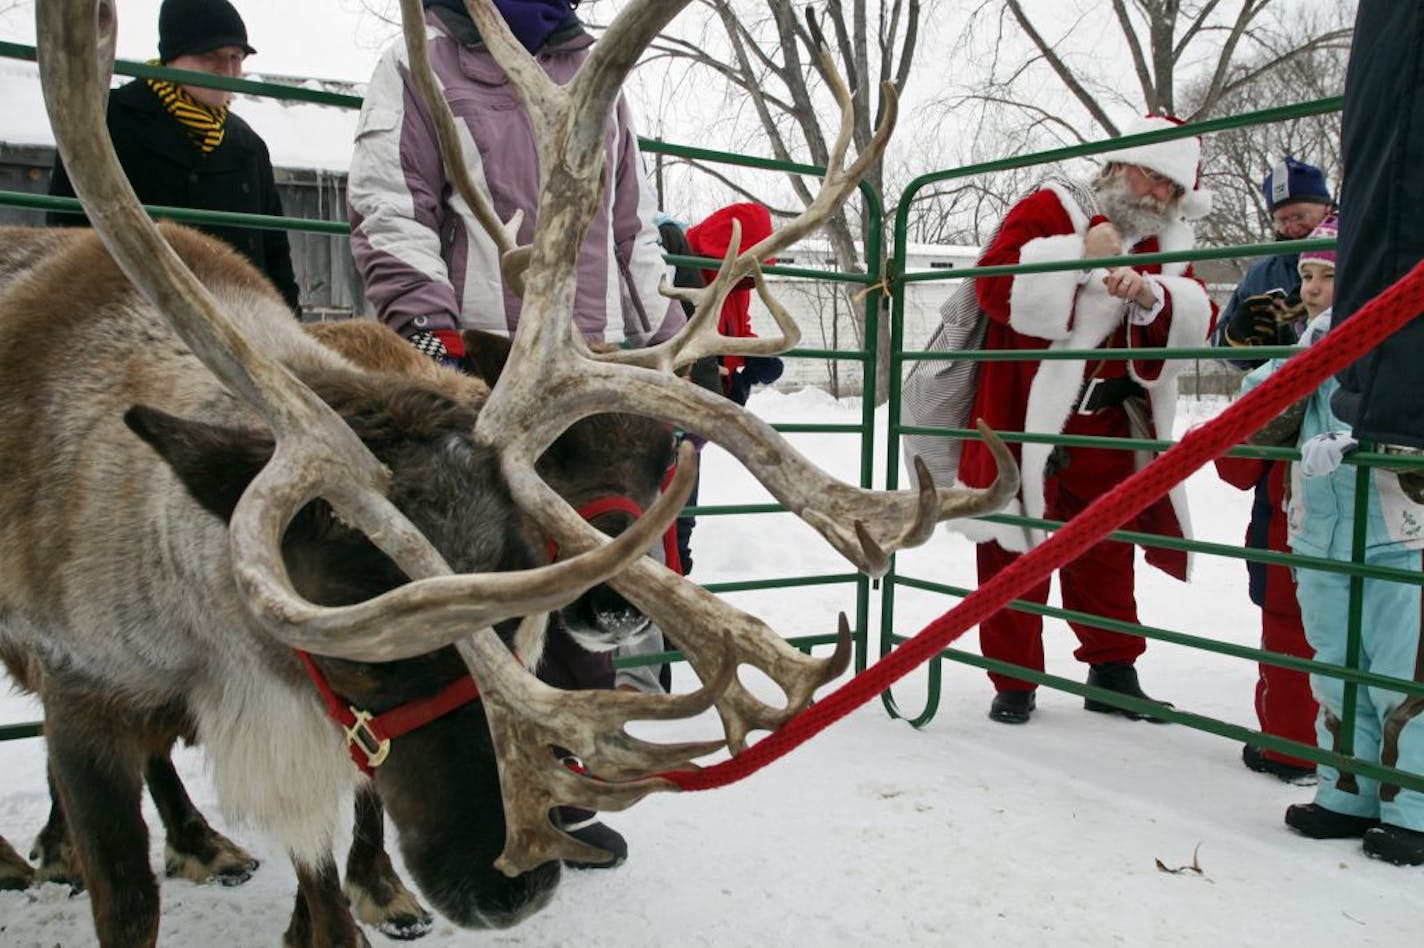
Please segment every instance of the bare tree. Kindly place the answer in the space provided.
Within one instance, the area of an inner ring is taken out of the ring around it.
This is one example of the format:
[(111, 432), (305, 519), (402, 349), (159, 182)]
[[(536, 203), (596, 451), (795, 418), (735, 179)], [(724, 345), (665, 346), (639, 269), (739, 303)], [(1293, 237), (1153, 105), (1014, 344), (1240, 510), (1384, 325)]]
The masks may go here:
[[(1113, 0), (1109, 3), (1075, 0), (1053, 5), (994, 0), (974, 8), (953, 58), (983, 64), (979, 76), (940, 100), (942, 114), (962, 116), (972, 107), (974, 133), (963, 162), (985, 159), (981, 152), (1024, 153), (1083, 143), (1120, 134), (1119, 122), (1133, 115), (1169, 113), (1191, 121), (1339, 94), (1342, 63), (1349, 47), (1351, 4), (1338, 0), (1196, 0)], [(1200, 231), (1205, 242), (1257, 241), (1264, 232), (1264, 207), (1250, 196), (1273, 159), (1299, 146), (1332, 166), (1332, 158), (1316, 146), (1328, 133), (1328, 120), (1319, 120), (1308, 136), (1299, 122), (1270, 133), (1252, 132), (1249, 150), (1225, 132), (1208, 150), (1204, 178), (1226, 199)], [(1014, 200), (1039, 173), (986, 175), (978, 187), (992, 196), (975, 208)], [(982, 242), (997, 215), (978, 213), (940, 228)]]
[[(1259, 242), (1271, 233), (1270, 219), (1260, 184), (1267, 171), (1284, 156), (1292, 156), (1321, 167), (1338, 190), (1342, 169), (1339, 147), (1339, 113), (1330, 113), (1218, 132), (1204, 155), (1203, 179), (1214, 195), (1212, 213), (1198, 225), (1198, 236), (1203, 244), (1225, 246)], [(1217, 100), (1218, 115), (1244, 114), (1292, 102), (1314, 101), (1342, 94), (1349, 50), (1333, 45), (1315, 48), (1261, 75)], [(1221, 261), (1241, 272), (1251, 261)], [(1303, 20), (1294, 25), (1302, 34), (1311, 31), (1311, 21)], [(1188, 86), (1184, 93), (1190, 102), (1199, 92), (1195, 86)], [(1241, 63), (1241, 71), (1252, 71), (1257, 62)]]
[[(666, 67), (659, 76), (676, 76), (662, 87), (658, 108), (686, 107), (691, 90), (724, 89), (722, 147), (792, 162), (825, 166), (835, 129), (822, 126), (826, 110), (825, 75), (803, 55), (808, 28), (793, 4), (760, 0), (696, 0), (705, 13), (700, 25), (693, 14), (656, 40), (644, 62), (645, 69), (661, 60)], [(827, 38), (846, 65), (846, 82), (856, 101), (877, 104), (856, 115), (853, 140), (858, 149), (870, 140), (884, 104), (877, 99), (882, 82), (902, 91), (908, 81), (918, 45), (922, 0), (828, 1), (815, 4)], [(858, 221), (844, 208), (830, 217), (823, 229), (841, 271), (863, 273), (868, 269), (860, 247), (873, 224), (869, 208), (858, 201)], [(813, 198), (817, 183), (795, 174), (787, 175), (787, 198), (779, 203), (754, 193), (736, 176), (699, 166), (740, 199), (755, 199), (769, 205), (775, 215), (795, 215)], [(889, 336), (888, 320), (880, 320), (876, 390), (884, 398)], [(868, 168), (864, 179), (877, 194), (885, 194), (885, 166), (879, 162)], [(858, 341), (864, 343), (863, 307), (851, 307)], [(693, 99), (705, 107), (706, 95)]]

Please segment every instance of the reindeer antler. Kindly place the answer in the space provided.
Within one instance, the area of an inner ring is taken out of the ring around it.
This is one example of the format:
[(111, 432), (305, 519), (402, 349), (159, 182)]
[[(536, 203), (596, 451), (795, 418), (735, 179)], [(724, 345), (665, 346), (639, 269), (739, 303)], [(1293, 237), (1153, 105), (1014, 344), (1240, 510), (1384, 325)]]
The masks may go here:
[[(419, 531), (385, 498), (388, 474), (338, 415), (285, 368), (250, 343), (234, 326), (202, 283), (188, 270), (143, 211), (111, 147), (103, 109), (113, 65), (116, 16), (113, 0), (43, 0), (37, 7), (39, 62), (45, 98), (58, 148), (95, 230), (130, 280), (170, 320), (179, 336), (222, 382), (256, 408), (277, 436), (274, 455), (241, 497), (229, 525), (234, 571), (250, 608), (276, 638), (298, 648), (343, 657), (382, 661), (428, 652), (469, 634), (470, 623), (487, 624), (564, 604), (641, 556), (653, 539), (676, 515), (679, 504), (667, 504), (637, 529), (644, 536), (614, 541), (596, 553), (545, 568), (491, 576), (449, 576), (449, 567)], [(366, 604), (335, 609), (314, 606), (295, 593), (281, 559), (280, 540), (294, 513), (317, 495), (326, 498), (342, 519), (366, 533), (415, 582)]]
[[(707, 435), (732, 452), (782, 502), (867, 573), (883, 573), (894, 550), (924, 542), (939, 519), (991, 512), (1017, 491), (1017, 468), (1003, 443), (983, 428), (1001, 470), (994, 485), (983, 491), (936, 489), (922, 464), (917, 491), (873, 492), (836, 481), (805, 459), (768, 425), (733, 403), (674, 378), (673, 370), (702, 356), (719, 353), (770, 354), (795, 344), (800, 330), (764, 286), (759, 261), (810, 233), (843, 202), (886, 147), (897, 113), (894, 87), (884, 87), (884, 115), (875, 136), (855, 162), (845, 165), (853, 130), (853, 104), (822, 40), (815, 49), (841, 110), (840, 127), (821, 191), (805, 211), (766, 239), (743, 251), (737, 231), (719, 274), (701, 294), (689, 325), (668, 343), (649, 349), (594, 356), (572, 328), (574, 265), (603, 188), (605, 123), (624, 79), (645, 46), (689, 0), (647, 0), (625, 6), (603, 34), (577, 76), (564, 88), (551, 81), (512, 34), (489, 0), (466, 0), (466, 8), (526, 109), (537, 147), (543, 184), (528, 257), (521, 315), (507, 367), (478, 417), (476, 438), (500, 450), (502, 470), (518, 503), (561, 543), (576, 551), (593, 549), (601, 538), (535, 472), (535, 460), (571, 422), (600, 412), (625, 412), (658, 417)], [(850, 655), (848, 628), (842, 617), (840, 646), (829, 660), (804, 657), (762, 623), (648, 560), (641, 560), (612, 582), (623, 595), (671, 630), (706, 684), (697, 701), (683, 707), (649, 696), (583, 692), (549, 696), (490, 657), (467, 659), (483, 690), (495, 695), (486, 708), (500, 757), (509, 836), (500, 867), (510, 871), (552, 857), (587, 858), (587, 852), (551, 826), (545, 813), (555, 803), (578, 802), (607, 809), (623, 806), (667, 784), (635, 778), (711, 745), (639, 746), (607, 741), (629, 718), (667, 716), (715, 701), (732, 751), (741, 749), (750, 730), (776, 727), (808, 704), (816, 688), (843, 670)], [(780, 338), (733, 340), (716, 332), (716, 315), (729, 288), (750, 274), (781, 329)], [(548, 746), (563, 740), (558, 731), (541, 731), (524, 709), (538, 705), (578, 733), (589, 769), (603, 777), (633, 777), (626, 783), (590, 785), (549, 760)], [(740, 661), (759, 667), (783, 688), (787, 704), (775, 709), (751, 695), (724, 669)], [(406, 34), (412, 47), (425, 41), (416, 3), (403, 0)], [(445, 109), (431, 82), (419, 83), (431, 115)], [(444, 161), (453, 168), (461, 159), (442, 147)], [(735, 654), (724, 657), (729, 637)]]

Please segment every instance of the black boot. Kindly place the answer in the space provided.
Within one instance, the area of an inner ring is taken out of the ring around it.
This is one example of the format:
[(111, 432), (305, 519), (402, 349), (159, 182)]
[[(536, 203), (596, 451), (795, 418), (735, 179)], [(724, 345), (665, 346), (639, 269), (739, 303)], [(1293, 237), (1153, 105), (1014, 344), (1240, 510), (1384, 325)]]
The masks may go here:
[[(1135, 666), (1127, 661), (1091, 665), (1086, 684), (1091, 687), (1097, 687), (1130, 697), (1153, 702), (1164, 707), (1172, 707), (1171, 703), (1155, 700), (1141, 691)], [(1086, 710), (1095, 712), (1119, 714), (1131, 720), (1144, 720), (1154, 723), (1165, 723), (1163, 720), (1146, 713), (1127, 709), (1108, 702), (1092, 698), (1085, 698), (1084, 706)]]
[(1382, 822), (1379, 826), (1368, 829), (1363, 836), (1363, 850), (1368, 856), (1398, 865), (1418, 866), (1424, 864), (1424, 832), (1413, 830)]
[(1316, 771), (1314, 767), (1303, 767), (1289, 764), (1265, 757), (1260, 748), (1248, 744), (1243, 746), (1242, 757), (1244, 765), (1254, 772), (1269, 774), (1284, 782), (1299, 786), (1312, 785), (1316, 782)]
[(1290, 805), (1285, 814), (1284, 820), (1287, 825), (1301, 834), (1314, 839), (1333, 839), (1358, 838), (1379, 825), (1378, 819), (1341, 813), (1315, 803)]
[(582, 808), (566, 806), (558, 809), (559, 822), (566, 833), (584, 843), (607, 852), (611, 858), (603, 861), (564, 860), (564, 866), (573, 869), (601, 869), (616, 868), (626, 860), (628, 850), (626, 841), (621, 835), (598, 820), (595, 811)]
[(997, 691), (988, 715), (991, 720), (1009, 724), (1020, 724), (1027, 723), (1036, 707), (1036, 698), (1034, 689)]

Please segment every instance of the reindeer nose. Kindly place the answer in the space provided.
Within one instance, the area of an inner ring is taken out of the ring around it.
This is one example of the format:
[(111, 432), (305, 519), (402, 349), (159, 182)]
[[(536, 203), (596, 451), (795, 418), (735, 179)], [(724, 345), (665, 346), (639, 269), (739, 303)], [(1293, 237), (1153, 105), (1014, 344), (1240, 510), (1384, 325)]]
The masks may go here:
[(620, 593), (608, 586), (599, 585), (588, 592), (590, 610), (596, 629), (610, 640), (619, 643), (629, 641), (647, 632), (652, 622), (635, 606), (627, 601)]

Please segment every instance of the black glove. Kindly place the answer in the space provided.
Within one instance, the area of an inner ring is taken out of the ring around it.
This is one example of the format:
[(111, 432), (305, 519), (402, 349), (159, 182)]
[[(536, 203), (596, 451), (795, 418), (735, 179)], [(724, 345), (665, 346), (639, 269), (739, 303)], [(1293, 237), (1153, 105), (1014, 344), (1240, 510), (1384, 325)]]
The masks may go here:
[(1269, 293), (1246, 297), (1235, 309), (1225, 329), (1225, 340), (1232, 346), (1277, 345), (1279, 324), (1283, 295), (1279, 293)]

